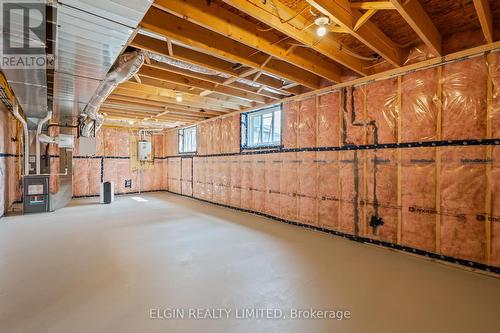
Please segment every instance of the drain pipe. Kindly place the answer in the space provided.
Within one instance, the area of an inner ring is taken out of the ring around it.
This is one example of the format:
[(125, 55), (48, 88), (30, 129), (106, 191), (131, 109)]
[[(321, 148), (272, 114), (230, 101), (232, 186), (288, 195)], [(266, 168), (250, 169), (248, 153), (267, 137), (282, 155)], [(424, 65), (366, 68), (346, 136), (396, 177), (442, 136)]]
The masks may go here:
[(28, 128), (27, 124), (25, 120), (19, 113), (18, 106), (17, 101), (13, 107), (13, 114), (17, 120), (21, 123), (23, 127), (24, 141), (24, 175), (29, 175), (29, 135)]
[(52, 111), (48, 111), (46, 117), (42, 119), (39, 121), (37, 130), (36, 135), (36, 174), (39, 175), (41, 171), (40, 150), (40, 135), (44, 124), (51, 119), (52, 115)]

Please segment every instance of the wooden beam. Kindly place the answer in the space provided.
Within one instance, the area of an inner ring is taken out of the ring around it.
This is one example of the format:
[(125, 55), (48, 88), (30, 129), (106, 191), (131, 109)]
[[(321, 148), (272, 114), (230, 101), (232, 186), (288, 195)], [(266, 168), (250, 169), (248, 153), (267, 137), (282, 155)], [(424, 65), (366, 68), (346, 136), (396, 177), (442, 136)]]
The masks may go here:
[[(168, 89), (172, 90), (171, 86), (179, 87), (177, 86), (183, 87), (183, 89), (172, 89), (176, 92), (182, 91), (181, 92), (189, 94), (194, 98), (198, 96), (204, 97), (201, 94), (202, 90), (198, 88), (191, 89), (186, 85), (178, 85), (171, 82), (148, 76), (143, 76), (141, 73), (141, 79), (143, 84), (159, 88)], [(207, 102), (209, 104), (214, 104), (218, 105), (221, 103), (225, 103), (224, 105), (228, 107), (235, 108), (248, 107), (254, 105), (251, 101), (241, 99), (226, 95), (216, 94), (215, 93), (203, 101)]]
[(126, 82), (119, 85), (119, 87), (115, 89), (114, 93), (127, 96), (138, 97), (160, 101), (165, 101), (169, 103), (175, 103), (177, 104), (211, 109), (224, 112), (228, 112), (231, 110), (240, 110), (232, 104), (223, 102), (219, 102), (214, 99), (186, 94), (183, 95), (183, 100), (179, 102), (176, 101), (176, 92), (172, 90), (157, 87), (144, 84), (139, 84), (131, 82)]
[[(156, 8), (151, 8), (147, 13), (142, 21), (141, 26), (146, 29), (155, 32), (209, 54), (253, 68), (260, 68), (260, 64), (266, 60), (267, 56), (260, 53), (255, 53), (256, 50), (252, 48), (180, 18)], [(290, 81), (297, 82), (313, 89), (317, 89), (321, 86), (319, 77), (297, 67), (288, 65), (285, 71), (278, 70), (274, 67), (267, 65), (264, 70), (278, 77), (282, 77)], [(253, 54), (252, 58), (248, 57)]]
[(352, 35), (381, 56), (391, 64), (397, 67), (401, 66), (404, 60), (405, 52), (391, 40), (372, 22), (368, 21), (357, 30), (353, 29), (355, 24), (362, 15), (358, 10), (350, 8), (350, 4), (348, 0), (306, 0), (315, 8), (325, 15), (329, 16), (332, 20), (343, 28), (348, 30), (351, 35)]
[[(234, 63), (200, 52), (186, 48), (177, 45), (173, 45), (173, 54), (172, 58), (186, 62), (195, 65), (211, 69), (232, 76), (228, 80), (228, 84), (235, 81), (241, 77), (245, 77), (253, 72), (254, 73), (261, 70), (260, 68), (240, 69), (241, 70), (234, 69)], [(131, 46), (165, 56), (168, 56), (165, 45), (165, 42), (148, 36), (138, 34), (131, 43)], [(286, 90), (282, 89), (283, 83), (279, 80), (266, 75), (259, 78), (256, 82), (258, 83), (274, 89), (285, 95), (296, 94), (301, 92), (297, 90)]]
[(119, 103), (125, 102), (130, 104), (148, 107), (153, 106), (160, 107), (165, 109), (185, 111), (191, 113), (203, 113), (208, 115), (215, 116), (224, 114), (224, 112), (217, 111), (204, 108), (198, 108), (187, 106), (171, 103), (160, 102), (149, 100), (131, 97), (127, 97), (118, 95), (111, 94), (106, 100), (107, 101)]
[[(286, 47), (278, 45), (281, 38), (271, 32), (259, 31), (254, 24), (240, 16), (214, 3), (208, 4), (206, 0), (186, 0), (182, 1), (162, 0), (156, 0), (153, 6), (194, 23), (212, 31), (239, 42), (290, 64), (334, 82), (340, 82), (341, 76), (341, 68), (336, 64), (316, 56), (307, 50), (302, 50), (304, 54), (292, 53), (287, 53)], [(265, 61), (261, 66), (265, 68)]]
[[(369, 62), (361, 60), (343, 51), (348, 48), (343, 45), (337, 37), (331, 34), (326, 36), (319, 41), (314, 28), (310, 26), (310, 22), (290, 8), (278, 0), (268, 1), (264, 3), (260, 0), (249, 0), (245, 1), (235, 0), (222, 0), (226, 3), (249, 15), (301, 43), (309, 47), (331, 59), (361, 75), (366, 75), (368, 70), (364, 69), (369, 66)], [(282, 17), (287, 19), (294, 18), (290, 21), (284, 22), (275, 14), (278, 10)]]
[[(150, 67), (152, 67), (171, 72), (176, 73), (183, 76), (187, 76), (193, 78), (209, 82), (217, 86), (222, 85), (227, 86), (231, 89), (237, 89), (241, 91), (241, 93), (236, 95), (235, 96), (256, 101), (261, 101), (265, 102), (268, 101), (268, 98), (279, 99), (283, 97), (283, 95), (276, 94), (270, 93), (258, 93), (254, 87), (237, 82), (231, 82), (227, 83), (227, 79), (223, 77), (217, 75), (200, 73), (195, 71), (182, 68), (171, 65), (153, 60), (152, 59)], [(211, 90), (204, 87), (199, 87), (200, 89)], [(255, 99), (250, 97), (255, 94)], [(248, 97), (241, 97), (246, 94)]]
[[(158, 115), (154, 112), (144, 112), (125, 110), (117, 108), (103, 107), (100, 108), (100, 112), (105, 113), (108, 115), (119, 115), (126, 116), (130, 118), (143, 119), (143, 118)], [(204, 118), (196, 117), (184, 115), (179, 115), (169, 114), (167, 118), (176, 119), (187, 119), (195, 121), (203, 120)], [(205, 118), (209, 118), (208, 116)]]
[(395, 9), (394, 4), (389, 1), (375, 1), (371, 2), (352, 2), (349, 6), (353, 9), (369, 10), (373, 9), (378, 10), (391, 10)]
[(474, 0), (474, 4), (476, 11), (478, 17), (481, 25), (481, 27), (487, 43), (491, 43), (494, 41), (493, 22), (489, 1), (487, 0)]
[(424, 43), (428, 46), (435, 56), (442, 56), (442, 40), (441, 35), (428, 15), (418, 0), (410, 0), (402, 2), (399, 0), (390, 0), (394, 7), (410, 26), (417, 34)]
[(376, 9), (369, 9), (359, 18), (355, 24), (353, 30), (356, 31), (373, 16), (378, 10)]
[(124, 110), (135, 111), (135, 110), (140, 111), (150, 111), (156, 113), (165, 111), (169, 111), (173, 113), (182, 114), (190, 116), (199, 117), (215, 116), (215, 115), (202, 112), (187, 111), (173, 107), (156, 107), (146, 106), (138, 104), (120, 101), (114, 101), (108, 99), (103, 103), (103, 107), (118, 108), (123, 108)]
[(161, 64), (155, 63), (154, 66), (152, 61), (152, 65), (143, 65), (138, 73), (139, 75), (157, 79), (177, 84), (206, 90), (210, 90), (215, 92), (249, 101), (253, 101), (264, 104), (270, 101), (270, 99), (255, 93), (241, 90), (228, 86), (218, 85), (207, 80), (203, 80), (195, 77), (202, 77), (207, 78), (203, 74), (197, 75), (193, 72), (165, 64)]

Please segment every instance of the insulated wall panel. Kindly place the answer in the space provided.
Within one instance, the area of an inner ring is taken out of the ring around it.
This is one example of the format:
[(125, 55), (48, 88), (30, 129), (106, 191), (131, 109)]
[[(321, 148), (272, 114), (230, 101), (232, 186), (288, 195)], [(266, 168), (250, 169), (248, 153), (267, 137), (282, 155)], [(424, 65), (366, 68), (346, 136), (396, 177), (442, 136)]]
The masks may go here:
[(280, 184), (280, 217), (287, 220), (296, 221), (298, 220), (298, 199), (297, 195), (298, 189), (298, 166), (300, 162), (297, 158), (297, 153), (283, 153), (281, 157), (282, 161)]
[(366, 86), (366, 110), (369, 121), (373, 122), (373, 125), (366, 127), (369, 133), (368, 138), (368, 143), (374, 144), (391, 143), (397, 142), (397, 118), (399, 113), (398, 100), (398, 84), (397, 79), (387, 79), (373, 83)]
[(278, 217), (280, 216), (280, 190), (281, 168), (283, 163), (281, 154), (264, 154), (266, 160), (265, 167), (265, 184), (266, 188), (264, 210), (267, 214)]
[(403, 76), (401, 86), (401, 102), (402, 106), (401, 119), (401, 126), (402, 130), (401, 137), (401, 142), (415, 142), (436, 140), (436, 134), (437, 122), (436, 114), (438, 78), (438, 68), (432, 68), (427, 70), (419, 71)]
[(402, 244), (408, 246), (433, 252), (436, 250), (436, 218), (438, 211), (438, 207), (436, 207), (436, 166), (435, 153), (436, 148), (416, 148), (412, 149), (402, 150), (402, 168), (401, 173), (402, 177), (401, 181), (402, 211)]
[(253, 205), (253, 193), (252, 189), (253, 185), (252, 155), (242, 155), (240, 159), (241, 177), (241, 208), (252, 209)]
[(230, 158), (226, 156), (221, 156), (220, 159), (220, 169), (219, 167), (220, 173), (221, 195), (221, 200), (220, 202), (224, 204), (230, 204), (230, 200), (231, 192), (229, 176), (231, 171), (230, 169), (231, 165), (230, 162)]
[(222, 166), (221, 159), (222, 161), (222, 156), (219, 156), (215, 157), (211, 157), (210, 159), (212, 164), (213, 188), (213, 196), (212, 200), (216, 201), (217, 202), (222, 202), (223, 191), (222, 176)]
[(339, 154), (339, 168), (340, 186), (339, 191), (340, 195), (339, 230), (340, 231), (351, 234), (358, 234), (361, 229), (362, 220), (361, 197), (361, 193), (363, 181), (362, 167), (363, 155), (364, 151), (341, 151)]
[(448, 64), (443, 67), (442, 86), (442, 139), (447, 140), (474, 139), (480, 139), (485, 137), (486, 131), (486, 115), (487, 85), (488, 69), (485, 57), (478, 57), (468, 60)]
[(491, 265), (495, 266), (500, 267), (500, 147), (494, 147), (492, 154), (493, 158), (492, 167), (490, 178), (491, 184), (491, 217), (490, 215), (489, 220), (491, 227)]
[(496, 52), (489, 55), (490, 62), (490, 71), (492, 83), (492, 103), (490, 112), (492, 133), (492, 137), (496, 138), (500, 137), (500, 52)]
[(300, 102), (300, 108), (298, 114), (298, 123), (297, 127), (298, 131), (298, 148), (312, 147), (316, 146), (316, 134), (317, 130), (316, 111), (316, 97), (312, 97), (307, 99)]
[(266, 156), (262, 154), (252, 155), (252, 183), (251, 187), (253, 203), (252, 209), (256, 211), (265, 211), (265, 193), (266, 189), (265, 178)]
[(190, 196), (193, 194), (192, 173), (193, 159), (191, 158), (181, 158), (181, 174), (182, 180), (181, 178), (182, 187), (181, 191), (183, 195), (187, 195)]
[(361, 145), (366, 143), (365, 135), (366, 137), (366, 110), (365, 106), (366, 94), (366, 86), (360, 86), (358, 87), (351, 87), (342, 89), (342, 105), (341, 109), (342, 115), (342, 145)]
[(486, 166), (488, 162), (485, 158), (486, 154), (485, 147), (448, 147), (442, 148), (441, 159), (442, 166), (441, 173), (441, 205), (442, 209), (441, 226), (441, 252), (446, 255), (482, 262), (485, 258), (485, 222), (477, 219), (477, 215), (484, 212), (486, 190)]
[(298, 187), (297, 193), (298, 197), (298, 220), (303, 223), (313, 225), (317, 225), (317, 167), (318, 163), (316, 157), (316, 152), (303, 152), (297, 154), (298, 162), (299, 162), (297, 171)]
[(329, 93), (318, 97), (318, 108), (317, 112), (318, 122), (317, 144), (319, 147), (338, 146), (339, 144), (339, 124), (340, 92), (331, 92)]
[(230, 160), (230, 180), (229, 178), (230, 186), (230, 205), (236, 207), (241, 207), (241, 177), (240, 156), (231, 156), (229, 160)]
[(168, 178), (168, 185), (169, 191), (177, 193), (181, 193), (180, 182), (180, 158), (170, 158), (169, 157), (167, 166), (168, 170), (167, 172)]
[(297, 148), (298, 122), (298, 115), (300, 107), (300, 102), (296, 101), (292, 101), (283, 104), (282, 110), (283, 110), (282, 116), (284, 120), (283, 119), (283, 124), (282, 143), (285, 148)]
[(332, 151), (328, 152), (318, 152), (316, 158), (318, 162), (318, 182), (317, 186), (318, 190), (318, 225), (330, 229), (335, 230), (339, 230), (339, 220), (340, 194), (339, 187), (340, 183), (339, 174), (339, 163), (338, 158), (339, 152)]
[(213, 200), (214, 195), (215, 177), (215, 157), (207, 157), (205, 160), (205, 199), (208, 200)]

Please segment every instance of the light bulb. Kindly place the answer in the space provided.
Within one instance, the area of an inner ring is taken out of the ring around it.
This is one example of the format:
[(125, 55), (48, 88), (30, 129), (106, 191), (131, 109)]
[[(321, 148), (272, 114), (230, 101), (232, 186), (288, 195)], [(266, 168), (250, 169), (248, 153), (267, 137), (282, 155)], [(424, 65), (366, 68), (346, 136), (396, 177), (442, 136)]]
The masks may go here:
[(183, 93), (177, 92), (176, 95), (176, 101), (178, 102), (182, 102), (183, 99), (182, 94)]
[(327, 27), (325, 25), (321, 25), (317, 28), (316, 32), (319, 37), (322, 37), (326, 35), (327, 31)]

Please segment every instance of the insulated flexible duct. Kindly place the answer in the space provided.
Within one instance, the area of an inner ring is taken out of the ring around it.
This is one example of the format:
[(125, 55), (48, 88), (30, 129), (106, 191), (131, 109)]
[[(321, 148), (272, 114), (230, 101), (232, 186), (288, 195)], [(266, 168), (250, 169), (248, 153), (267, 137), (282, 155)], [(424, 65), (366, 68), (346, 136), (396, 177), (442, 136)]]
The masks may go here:
[(97, 132), (103, 124), (104, 117), (98, 112), (102, 104), (116, 87), (121, 83), (127, 81), (138, 72), (144, 61), (144, 51), (133, 51), (135, 52), (125, 53), (119, 57), (117, 66), (110, 72), (106, 76), (100, 85), (95, 94), (88, 104), (86, 106), (81, 115), (83, 119), (80, 136), (89, 137), (93, 131)]

